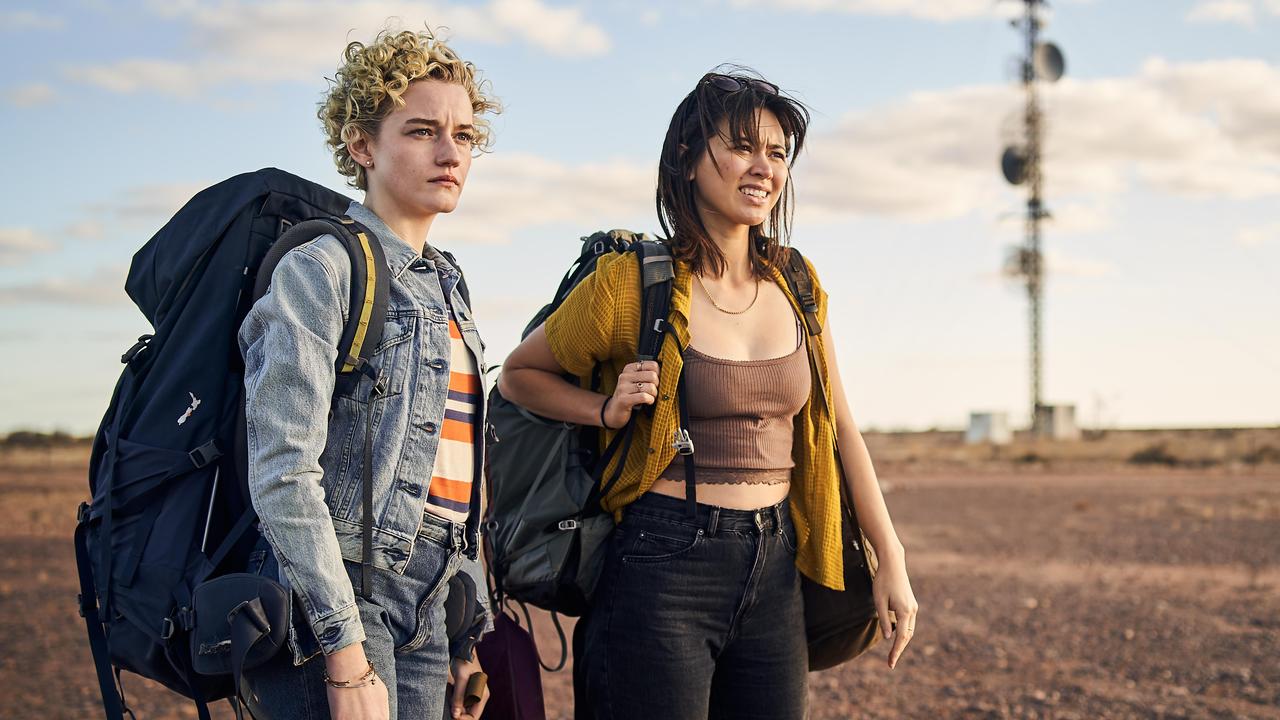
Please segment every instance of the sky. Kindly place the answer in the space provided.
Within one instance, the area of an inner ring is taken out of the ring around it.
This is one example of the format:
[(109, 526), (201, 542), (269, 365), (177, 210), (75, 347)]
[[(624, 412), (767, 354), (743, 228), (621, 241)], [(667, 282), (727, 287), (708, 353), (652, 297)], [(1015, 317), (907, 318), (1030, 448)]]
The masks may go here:
[[(779, 0), (398, 2), (386, 0), (138, 1), (3, 1), (0, 13), (0, 124), (12, 170), (0, 198), (0, 392), (0, 433), (21, 428), (89, 433), (97, 426), (120, 370), (119, 357), (149, 326), (122, 290), (131, 255), (197, 190), (239, 173), (273, 165), (358, 197), (333, 168), (314, 112), (347, 41), (371, 39), (382, 27), (443, 26), (456, 52), (479, 67), (506, 108), (494, 120), (494, 151), (475, 160), (458, 209), (434, 224), (428, 241), (455, 253), (467, 275), (492, 364), (513, 348), (526, 321), (549, 298), (583, 236), (602, 228), (658, 231), (653, 201), (658, 151), (673, 109), (704, 72), (729, 61), (753, 67), (813, 110), (810, 140), (794, 168), (796, 204), (792, 243), (813, 260), (831, 296), (831, 329), (854, 415), (864, 429), (963, 428), (971, 411), (1007, 412), (1016, 426), (1030, 415), (1028, 309), (1025, 288), (1000, 274), (1008, 248), (1021, 243), (1025, 190), (1006, 184), (997, 166), (1001, 150), (1016, 134), (1022, 92), (1011, 72), (1022, 41), (1008, 21), (1023, 5), (1011, 0)], [(1084, 427), (1247, 426), (1280, 423), (1280, 0), (1055, 0), (1044, 33), (1066, 56), (1066, 77), (1041, 89), (1046, 117), (1045, 199), (1053, 218), (1045, 227), (1044, 398), (1074, 406)]]

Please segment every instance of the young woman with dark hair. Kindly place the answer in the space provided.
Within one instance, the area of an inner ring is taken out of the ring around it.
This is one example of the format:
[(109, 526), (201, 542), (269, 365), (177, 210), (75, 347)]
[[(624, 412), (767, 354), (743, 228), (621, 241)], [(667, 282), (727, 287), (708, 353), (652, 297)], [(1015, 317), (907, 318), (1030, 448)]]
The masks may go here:
[[(874, 590), (884, 636), (896, 635), (888, 660), (894, 666), (914, 631), (917, 606), (906, 572), (903, 547), (894, 530), (871, 462), (843, 391), (827, 316), (828, 299), (812, 269), (821, 334), (808, 334), (802, 309), (779, 271), (787, 259), (792, 191), (789, 172), (805, 141), (810, 116), (804, 106), (749, 70), (705, 74), (675, 110), (662, 150), (657, 193), (658, 215), (676, 262), (667, 339), (656, 362), (635, 362), (640, 294), (635, 254), (607, 255), (546, 322), (528, 336), (506, 361), (499, 383), (503, 396), (545, 417), (606, 427), (605, 442), (638, 411), (636, 437), (621, 477), (602, 504), (620, 519), (585, 628), (586, 699), (597, 718), (805, 718), (807, 659), (799, 574), (834, 589), (843, 585), (838, 486), (843, 471), (862, 528), (880, 557)], [(684, 377), (697, 499), (695, 517), (687, 513), (685, 466), (672, 441), (680, 427), (677, 384)], [(563, 373), (584, 376), (601, 363), (604, 396), (566, 381)]]

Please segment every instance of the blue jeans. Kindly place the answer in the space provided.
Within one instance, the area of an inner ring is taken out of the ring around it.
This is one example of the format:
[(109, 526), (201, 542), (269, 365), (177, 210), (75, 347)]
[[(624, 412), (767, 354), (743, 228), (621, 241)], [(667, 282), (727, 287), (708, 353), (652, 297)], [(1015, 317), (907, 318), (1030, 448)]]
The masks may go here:
[[(465, 526), (427, 514), (414, 546), (414, 550), (403, 576), (377, 567), (372, 570), (372, 600), (355, 595), (366, 638), (363, 643), (365, 653), (390, 691), (390, 718), (443, 718), (450, 661), (444, 607), (449, 578), (460, 569), (466, 544)], [(258, 720), (329, 720), (323, 656), (316, 655), (300, 666), (293, 663), (293, 654), (286, 648), (265, 664), (245, 673), (244, 692), (250, 710)], [(344, 565), (354, 588), (359, 589), (361, 565), (347, 561)]]
[(806, 714), (807, 655), (799, 575), (795, 565), (796, 538), (787, 502), (757, 510), (734, 510), (698, 504), (696, 519), (687, 516), (684, 501), (649, 492), (627, 508), (612, 540), (594, 605), (586, 620), (584, 657), (587, 700), (597, 720), (663, 718), (672, 720), (718, 718), (803, 719)]

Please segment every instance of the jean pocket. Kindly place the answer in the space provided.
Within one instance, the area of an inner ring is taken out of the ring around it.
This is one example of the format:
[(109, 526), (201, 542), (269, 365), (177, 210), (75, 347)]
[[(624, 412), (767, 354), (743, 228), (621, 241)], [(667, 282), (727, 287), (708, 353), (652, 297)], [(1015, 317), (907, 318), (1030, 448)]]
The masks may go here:
[(658, 527), (648, 526), (641, 529), (633, 530), (623, 545), (622, 560), (627, 563), (653, 563), (667, 561), (688, 554), (700, 544), (704, 536), (704, 529), (680, 526)]

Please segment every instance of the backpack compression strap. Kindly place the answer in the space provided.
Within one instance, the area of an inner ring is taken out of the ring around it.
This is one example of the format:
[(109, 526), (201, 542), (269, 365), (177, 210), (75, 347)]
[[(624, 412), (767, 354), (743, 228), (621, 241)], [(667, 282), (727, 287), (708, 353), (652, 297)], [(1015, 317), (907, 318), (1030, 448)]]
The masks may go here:
[(794, 248), (788, 248), (788, 259), (782, 265), (783, 275), (791, 291), (797, 299), (805, 317), (805, 321), (809, 335), (814, 336), (821, 334), (822, 328), (817, 318), (818, 307), (812, 279), (807, 264), (799, 251)]

